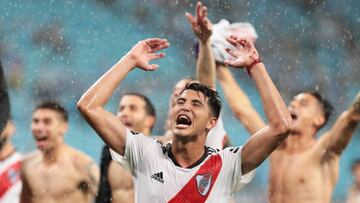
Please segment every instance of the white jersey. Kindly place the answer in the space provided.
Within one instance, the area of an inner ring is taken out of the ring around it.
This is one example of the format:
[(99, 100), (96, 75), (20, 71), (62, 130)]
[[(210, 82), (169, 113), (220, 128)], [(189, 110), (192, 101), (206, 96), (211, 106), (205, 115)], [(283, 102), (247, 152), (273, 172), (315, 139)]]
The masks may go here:
[[(205, 145), (211, 148), (216, 149), (223, 149), (224, 147), (224, 143), (227, 138), (227, 134), (224, 128), (223, 123), (221, 116), (220, 116), (215, 126), (208, 133)], [(130, 171), (128, 163), (124, 157), (114, 151), (110, 148), (109, 149), (112, 159), (117, 161), (120, 165), (123, 168), (127, 171)]]
[(22, 184), (20, 177), (21, 164), (21, 160), (22, 156), (18, 153), (16, 152), (4, 160), (0, 162), (0, 203), (15, 203), (19, 202), (19, 200)]
[[(241, 172), (241, 147), (233, 147), (222, 150), (215, 150), (205, 146), (205, 152), (201, 159), (188, 168), (181, 168), (176, 162), (171, 153), (171, 145), (164, 146), (155, 140), (140, 134), (136, 134), (127, 130), (125, 153), (125, 157), (129, 165), (130, 171), (134, 178), (135, 188), (135, 198), (136, 202), (142, 203), (146, 202), (159, 203), (167, 202), (172, 203), (195, 202), (199, 203), (204, 202), (210, 203), (211, 202), (227, 202), (232, 196), (234, 192), (238, 190), (251, 181), (254, 175), (254, 171), (250, 172), (244, 176)], [(114, 160), (122, 162), (124, 159), (116, 159), (117, 156), (113, 156)], [(112, 154), (117, 153), (112, 150)]]

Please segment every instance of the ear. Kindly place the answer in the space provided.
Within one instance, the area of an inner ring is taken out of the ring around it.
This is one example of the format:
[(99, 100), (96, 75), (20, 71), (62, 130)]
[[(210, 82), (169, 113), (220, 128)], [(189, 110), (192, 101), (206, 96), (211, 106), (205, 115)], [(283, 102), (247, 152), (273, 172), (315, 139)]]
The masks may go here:
[(68, 130), (68, 123), (64, 121), (62, 121), (61, 124), (61, 132), (64, 136)]
[(147, 127), (151, 128), (155, 125), (156, 119), (154, 116), (147, 116), (147, 118), (145, 120), (145, 124)]
[(312, 122), (313, 124), (316, 128), (320, 128), (325, 122), (325, 117), (322, 115), (318, 115), (316, 116), (315, 116)]
[(211, 117), (209, 122), (207, 123), (206, 128), (209, 132), (216, 124), (218, 119), (215, 117)]

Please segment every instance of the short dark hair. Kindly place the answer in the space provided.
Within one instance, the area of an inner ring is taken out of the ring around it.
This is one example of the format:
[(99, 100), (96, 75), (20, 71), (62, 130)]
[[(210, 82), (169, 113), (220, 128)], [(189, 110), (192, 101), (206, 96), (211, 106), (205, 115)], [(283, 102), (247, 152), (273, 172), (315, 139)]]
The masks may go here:
[(150, 100), (149, 99), (149, 98), (142, 94), (134, 92), (130, 92), (126, 93), (122, 96), (136, 96), (142, 99), (145, 103), (145, 109), (146, 113), (148, 116), (152, 116), (156, 117), (156, 112), (154, 106)]
[(325, 118), (325, 122), (324, 123), (321, 127), (325, 126), (325, 125), (328, 121), (334, 109), (330, 102), (319, 92), (317, 91), (311, 91), (307, 92), (304, 92), (310, 94), (316, 98), (320, 104)]
[(220, 113), (222, 104), (221, 101), (221, 99), (217, 92), (208, 87), (197, 82), (193, 82), (194, 81), (187, 83), (187, 84), (183, 90), (181, 91), (179, 95), (180, 95), (186, 90), (194, 90), (194, 91), (203, 93), (208, 99), (208, 103), (212, 112), (213, 115), (217, 118), (219, 118)]
[(67, 110), (58, 102), (54, 100), (41, 100), (36, 106), (34, 110), (35, 111), (41, 109), (49, 109), (57, 112), (61, 117), (64, 121), (68, 122), (69, 116)]

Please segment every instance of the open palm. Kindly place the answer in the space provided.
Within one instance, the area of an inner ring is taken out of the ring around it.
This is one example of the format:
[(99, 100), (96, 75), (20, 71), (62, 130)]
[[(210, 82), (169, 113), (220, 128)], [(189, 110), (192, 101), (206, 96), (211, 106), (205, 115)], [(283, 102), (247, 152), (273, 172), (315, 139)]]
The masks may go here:
[(157, 64), (150, 64), (150, 61), (162, 58), (166, 55), (163, 53), (155, 53), (158, 51), (167, 48), (169, 45), (168, 41), (165, 39), (154, 38), (150, 38), (139, 42), (131, 49), (130, 53), (132, 57), (135, 60), (136, 64), (134, 65), (146, 71), (150, 71), (154, 70), (159, 67), (158, 66)]
[(234, 58), (225, 60), (225, 63), (232, 66), (237, 67), (246, 67), (250, 65), (256, 60), (258, 60), (259, 56), (257, 51), (254, 45), (249, 41), (245, 39), (238, 38), (234, 36), (231, 36), (226, 40), (235, 47), (232, 49), (227, 48), (226, 51)]
[(210, 37), (212, 33), (212, 27), (213, 27), (211, 22), (207, 17), (207, 9), (204, 5), (203, 7), (201, 2), (198, 2), (196, 6), (196, 15), (195, 17), (190, 14), (191, 13), (186, 13), (185, 15), (192, 26), (192, 28), (195, 34), (200, 40), (204, 42), (208, 40)]

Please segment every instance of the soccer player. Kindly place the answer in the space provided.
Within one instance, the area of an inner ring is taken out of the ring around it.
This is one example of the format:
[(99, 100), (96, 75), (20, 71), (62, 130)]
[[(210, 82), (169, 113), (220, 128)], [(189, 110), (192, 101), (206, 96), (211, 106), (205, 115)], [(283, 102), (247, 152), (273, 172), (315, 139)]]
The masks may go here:
[(99, 170), (95, 163), (86, 155), (72, 148), (64, 143), (64, 137), (68, 127), (68, 113), (60, 104), (54, 101), (44, 101), (37, 105), (33, 112), (31, 127), (33, 136), (36, 141), (37, 147), (40, 150), (34, 152), (24, 159), (21, 172), (23, 183), (23, 187), (21, 195), (21, 202), (25, 203), (34, 202), (78, 202), (91, 203), (97, 192), (99, 174)]
[(21, 164), (21, 160), (22, 156), (17, 152), (11, 142), (11, 137), (15, 132), (15, 127), (13, 123), (10, 118), (10, 104), (6, 82), (2, 66), (0, 60), (0, 202), (19, 202), (19, 198), (22, 184), (20, 177)]
[[(326, 132), (318, 139), (315, 138), (318, 131), (325, 125), (328, 120), (332, 110), (331, 106), (319, 93), (313, 92), (304, 92), (295, 96), (288, 108), (292, 116), (294, 129), (286, 140), (270, 157), (269, 194), (269, 199), (271, 203), (293, 202), (311, 202), (315, 203), (330, 202), (331, 196), (339, 176), (339, 160), (342, 153), (348, 144), (360, 119), (360, 92), (356, 97), (354, 103), (338, 117), (335, 123), (330, 130)], [(229, 105), (236, 116), (251, 135), (262, 129), (265, 125), (263, 121), (251, 104), (245, 93), (237, 85), (229, 70), (224, 67), (218, 67), (218, 74), (219, 79)]]
[[(101, 172), (99, 192), (96, 198), (96, 203), (134, 203), (134, 184), (130, 173), (127, 169), (128, 165), (122, 157), (118, 157), (116, 153), (112, 152), (111, 155), (109, 149), (106, 145), (102, 150), (101, 165)], [(141, 133), (145, 135), (150, 136), (153, 126), (155, 125), (156, 117), (155, 109), (153, 105), (147, 97), (138, 93), (126, 93), (121, 97), (118, 108), (117, 115), (118, 119), (131, 131)], [(112, 161), (112, 155), (118, 161), (120, 161), (120, 165), (114, 161)]]
[(164, 57), (164, 53), (155, 53), (169, 46), (167, 40), (158, 38), (148, 39), (139, 42), (92, 86), (82, 97), (78, 103), (78, 108), (84, 117), (100, 136), (110, 147), (129, 161), (130, 170), (135, 180), (135, 202), (223, 202), (228, 200), (236, 189), (243, 186), (249, 182), (253, 175), (253, 170), (263, 162), (282, 142), (290, 132), (291, 124), (291, 117), (278, 91), (268, 75), (264, 65), (260, 60), (257, 52), (253, 44), (246, 40), (231, 37), (227, 40), (235, 47), (227, 51), (233, 56), (235, 60), (226, 60), (228, 64), (238, 67), (247, 67), (254, 80), (262, 98), (266, 114), (270, 123), (255, 135), (242, 147), (228, 148), (217, 152), (205, 146), (206, 135), (215, 125), (221, 109), (221, 103), (216, 92), (198, 83), (190, 83), (179, 95), (171, 113), (171, 127), (174, 137), (172, 144), (164, 147), (156, 141), (140, 134), (133, 133), (114, 115), (103, 108), (117, 87), (130, 71), (137, 67), (146, 71), (152, 71), (159, 67), (155, 64), (149, 64), (150, 61)]
[[(198, 40), (199, 46), (199, 51), (197, 59), (196, 73), (196, 77), (198, 82), (209, 87), (214, 90), (216, 90), (216, 67), (212, 51), (210, 38), (212, 34), (213, 26), (211, 22), (207, 16), (207, 8), (203, 6), (201, 2), (198, 2), (196, 6), (196, 15), (192, 16), (190, 13), (186, 13), (185, 15), (192, 27), (194, 33)], [(221, 117), (220, 117), (217, 122), (214, 128), (210, 130), (207, 136), (206, 142), (206, 146), (208, 146), (217, 149), (222, 149), (230, 144), (226, 131), (225, 131)], [(187, 83), (194, 81), (191, 77), (180, 80), (174, 87), (172, 94), (169, 101), (169, 111), (167, 121), (166, 120), (165, 136), (167, 140), (172, 140), (172, 135), (170, 125), (171, 121), (170, 114), (172, 108), (175, 104), (177, 98), (179, 94), (185, 87)]]

